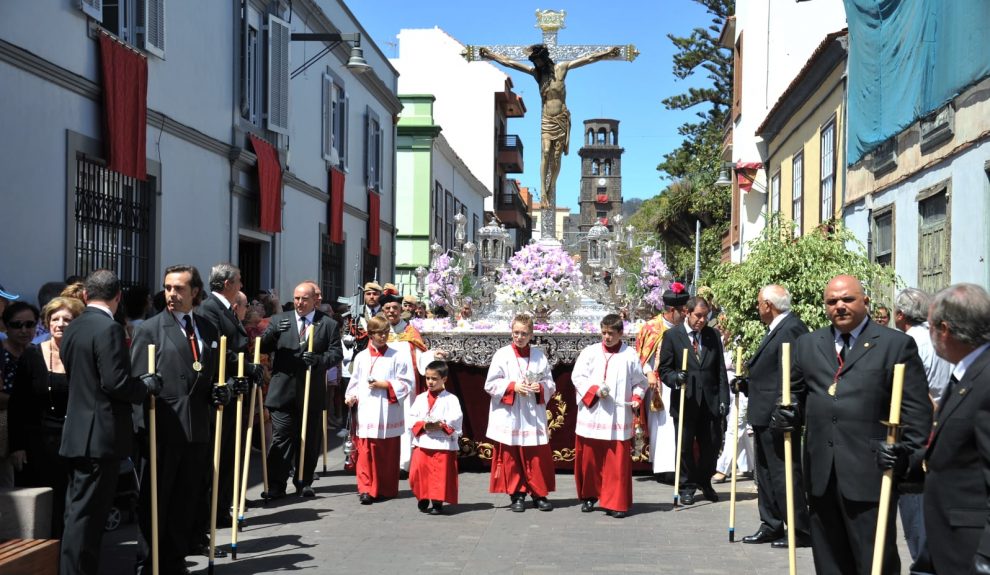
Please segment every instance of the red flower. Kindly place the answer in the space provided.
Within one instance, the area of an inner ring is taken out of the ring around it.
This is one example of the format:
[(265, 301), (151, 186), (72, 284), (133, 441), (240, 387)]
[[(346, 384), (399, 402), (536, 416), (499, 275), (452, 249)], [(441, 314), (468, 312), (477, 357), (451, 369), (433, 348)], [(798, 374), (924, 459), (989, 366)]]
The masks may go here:
[(670, 287), (671, 291), (676, 294), (679, 294), (685, 291), (685, 286), (678, 282), (673, 282)]

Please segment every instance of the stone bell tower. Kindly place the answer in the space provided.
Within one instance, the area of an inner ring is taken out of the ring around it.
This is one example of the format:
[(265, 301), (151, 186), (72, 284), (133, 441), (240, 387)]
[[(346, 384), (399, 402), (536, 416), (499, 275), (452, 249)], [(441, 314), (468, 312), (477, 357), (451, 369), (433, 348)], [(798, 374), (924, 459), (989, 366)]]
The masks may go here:
[(583, 144), (578, 153), (582, 160), (579, 203), (580, 213), (578, 227), (580, 232), (587, 232), (596, 222), (601, 221), (611, 228), (612, 218), (621, 212), (622, 203), (621, 156), (624, 151), (619, 145), (618, 136), (619, 120), (607, 119), (593, 119), (584, 121), (584, 131)]

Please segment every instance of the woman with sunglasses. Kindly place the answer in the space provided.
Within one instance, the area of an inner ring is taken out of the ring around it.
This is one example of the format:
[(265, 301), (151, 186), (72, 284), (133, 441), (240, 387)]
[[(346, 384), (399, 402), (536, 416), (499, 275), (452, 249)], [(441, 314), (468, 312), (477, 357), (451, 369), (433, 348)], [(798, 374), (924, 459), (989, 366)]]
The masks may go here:
[(0, 391), (0, 413), (0, 426), (5, 427), (0, 434), (0, 488), (9, 488), (14, 486), (14, 470), (20, 466), (11, 452), (7, 437), (10, 424), (7, 414), (13, 414), (13, 410), (8, 411), (8, 404), (19, 366), (20, 359), (35, 337), (39, 311), (33, 305), (19, 301), (8, 305), (3, 311), (2, 319), (7, 331), (7, 338), (0, 342)]

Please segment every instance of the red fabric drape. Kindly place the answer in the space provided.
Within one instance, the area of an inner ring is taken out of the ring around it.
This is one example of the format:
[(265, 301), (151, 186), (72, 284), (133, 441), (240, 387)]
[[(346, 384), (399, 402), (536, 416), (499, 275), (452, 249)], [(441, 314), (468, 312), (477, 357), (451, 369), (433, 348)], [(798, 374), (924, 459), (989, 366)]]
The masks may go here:
[(607, 194), (598, 194), (596, 199), (597, 203), (608, 203), (608, 198)]
[(330, 201), (328, 205), (328, 218), (329, 238), (332, 243), (339, 244), (344, 244), (343, 233), (343, 217), (345, 173), (335, 168), (330, 168)]
[(265, 141), (252, 134), (250, 140), (257, 156), (258, 179), (259, 179), (260, 212), (259, 229), (264, 232), (273, 233), (278, 233), (282, 231), (281, 213), (282, 205), (282, 173), (278, 156), (274, 148)]
[(380, 240), (380, 204), (381, 200), (380, 195), (372, 190), (368, 190), (368, 254), (375, 256), (379, 256), (381, 251)]
[(109, 169), (140, 180), (146, 180), (147, 71), (147, 58), (117, 42), (105, 34), (99, 34), (100, 54), (103, 79), (104, 111), (106, 132), (105, 141)]
[(735, 169), (738, 186), (744, 193), (750, 191), (755, 180), (757, 171), (762, 168), (761, 162), (738, 162)]

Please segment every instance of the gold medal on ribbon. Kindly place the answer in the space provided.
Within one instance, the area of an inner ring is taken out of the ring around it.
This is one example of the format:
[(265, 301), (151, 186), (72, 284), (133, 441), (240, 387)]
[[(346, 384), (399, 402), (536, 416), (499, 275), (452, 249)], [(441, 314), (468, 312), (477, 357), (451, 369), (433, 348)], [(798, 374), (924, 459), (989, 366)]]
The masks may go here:
[(202, 363), (198, 361), (194, 361), (192, 365), (192, 367), (194, 371), (198, 372), (202, 371), (203, 367)]
[(828, 387), (827, 391), (830, 396), (835, 396), (836, 394), (836, 383), (834, 382)]

